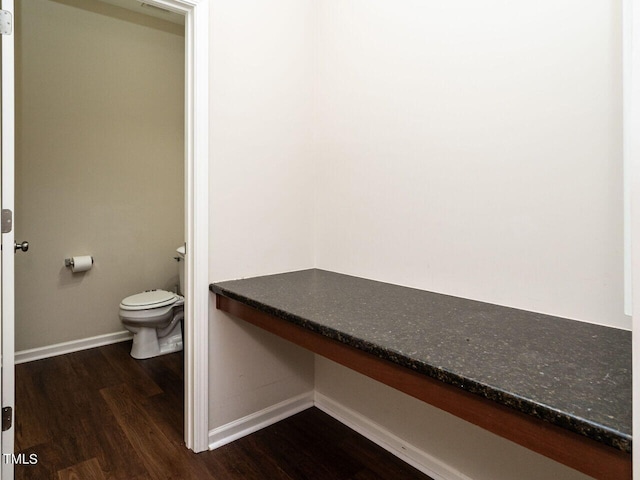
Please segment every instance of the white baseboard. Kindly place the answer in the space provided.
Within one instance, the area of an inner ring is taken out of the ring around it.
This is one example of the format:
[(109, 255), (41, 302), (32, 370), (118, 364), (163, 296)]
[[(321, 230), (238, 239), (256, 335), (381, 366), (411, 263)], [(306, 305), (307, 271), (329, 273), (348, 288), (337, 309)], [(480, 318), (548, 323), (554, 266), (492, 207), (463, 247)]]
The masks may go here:
[(314, 392), (312, 391), (282, 402), (250, 415), (209, 431), (209, 449), (212, 450), (252, 433), (311, 407), (314, 405)]
[(450, 466), (445, 464), (434, 457), (403, 440), (372, 420), (320, 393), (315, 391), (314, 403), (316, 407), (370, 440), (417, 469), (436, 480), (472, 480), (471, 478), (459, 472)]
[(88, 338), (65, 342), (43, 347), (20, 351), (15, 353), (15, 364), (19, 364), (50, 357), (106, 345), (130, 340), (132, 336), (131, 332), (127, 331), (122, 331)]

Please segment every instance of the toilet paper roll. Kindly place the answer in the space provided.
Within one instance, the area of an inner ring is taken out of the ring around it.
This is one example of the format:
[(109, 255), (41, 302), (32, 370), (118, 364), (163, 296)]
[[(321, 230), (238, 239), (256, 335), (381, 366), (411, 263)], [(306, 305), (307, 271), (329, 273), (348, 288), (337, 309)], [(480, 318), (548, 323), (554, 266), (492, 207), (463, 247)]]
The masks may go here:
[(79, 272), (83, 272), (91, 269), (93, 264), (93, 260), (91, 256), (72, 256), (72, 262), (71, 269), (73, 273)]

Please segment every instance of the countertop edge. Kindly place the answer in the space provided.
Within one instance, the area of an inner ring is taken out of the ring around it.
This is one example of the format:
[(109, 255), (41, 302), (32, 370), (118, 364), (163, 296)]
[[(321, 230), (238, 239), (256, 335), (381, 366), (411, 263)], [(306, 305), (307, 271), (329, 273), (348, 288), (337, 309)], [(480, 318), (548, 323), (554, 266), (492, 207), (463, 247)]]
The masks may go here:
[(294, 324), (321, 335), (429, 377), (508, 407), (604, 444), (627, 453), (631, 453), (632, 436), (580, 417), (575, 416), (504, 390), (472, 380), (439, 367), (412, 359), (401, 353), (389, 350), (379, 345), (373, 344), (291, 313), (236, 293), (212, 283), (209, 288), (211, 292), (233, 299), (258, 310)]

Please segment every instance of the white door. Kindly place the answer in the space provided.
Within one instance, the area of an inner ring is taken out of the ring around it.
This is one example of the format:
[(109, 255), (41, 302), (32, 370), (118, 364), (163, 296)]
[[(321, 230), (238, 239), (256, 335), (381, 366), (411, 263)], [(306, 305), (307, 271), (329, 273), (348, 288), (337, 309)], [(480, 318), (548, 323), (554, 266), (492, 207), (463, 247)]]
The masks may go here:
[[(11, 428), (3, 431), (1, 436), (2, 466), (0, 470), (0, 479), (9, 480), (14, 478), (12, 457), (14, 446), (13, 414), (14, 410), (14, 246), (14, 229), (11, 221), (10, 228), (3, 214), (1, 242), (2, 247), (0, 284), (1, 292), (1, 316), (0, 343), (1, 353), (0, 374), (2, 379), (0, 385), (1, 407), (11, 409)], [(1, 147), (0, 151), (1, 171), (1, 209), (13, 212), (14, 206), (14, 35), (11, 27), (11, 33), (0, 35), (1, 51), (1, 126), (0, 131)], [(0, 25), (12, 24), (14, 11), (13, 0), (1, 0)]]

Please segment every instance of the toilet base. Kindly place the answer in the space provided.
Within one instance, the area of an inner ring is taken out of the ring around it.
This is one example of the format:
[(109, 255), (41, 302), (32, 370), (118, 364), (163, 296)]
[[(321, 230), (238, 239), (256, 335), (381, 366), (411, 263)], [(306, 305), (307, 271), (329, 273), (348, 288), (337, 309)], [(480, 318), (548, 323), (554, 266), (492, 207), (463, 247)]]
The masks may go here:
[(160, 355), (171, 353), (183, 350), (183, 341), (181, 327), (181, 323), (178, 323), (170, 335), (167, 336), (160, 339), (159, 340)]
[(183, 346), (181, 322), (177, 322), (172, 331), (167, 335), (158, 340), (156, 328), (139, 327), (134, 334), (132, 348), (130, 354), (133, 358), (140, 359), (146, 359), (183, 350)]

